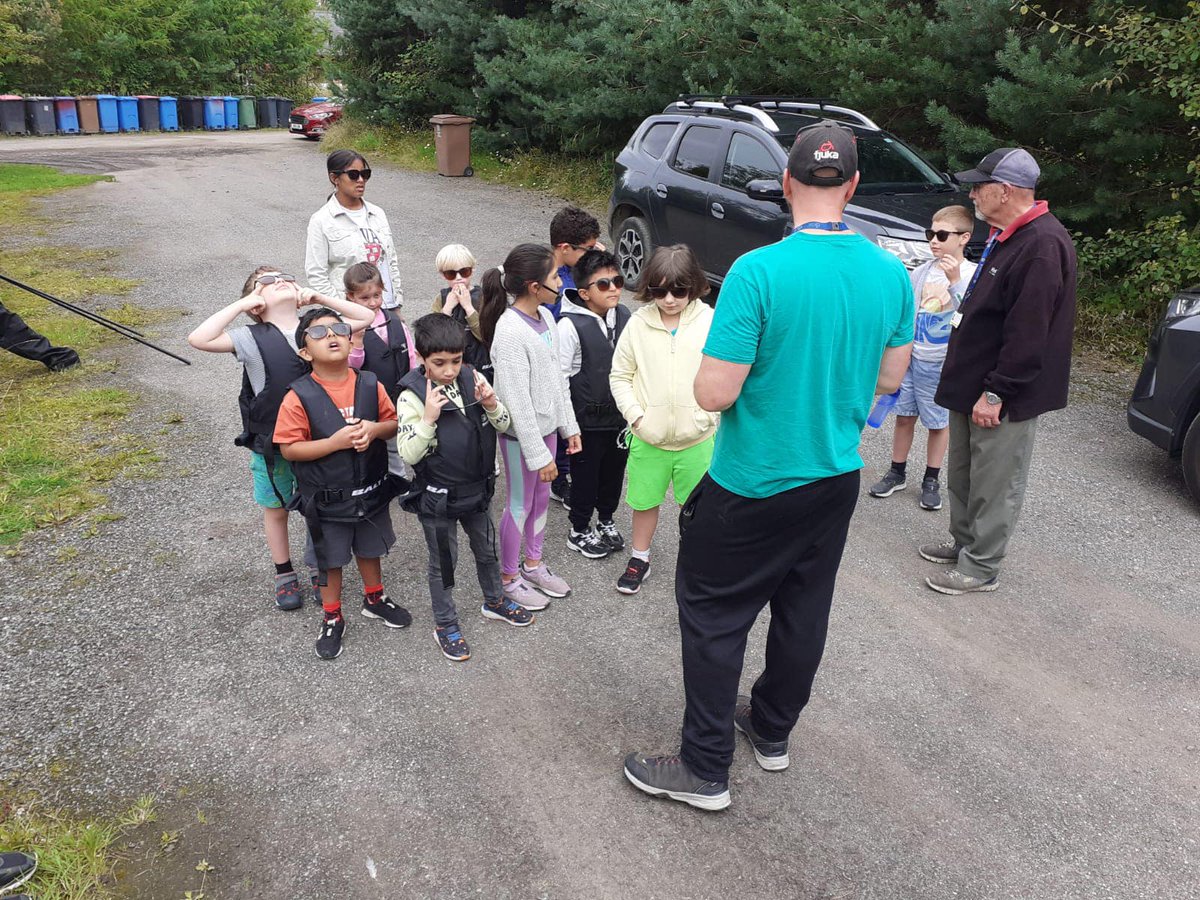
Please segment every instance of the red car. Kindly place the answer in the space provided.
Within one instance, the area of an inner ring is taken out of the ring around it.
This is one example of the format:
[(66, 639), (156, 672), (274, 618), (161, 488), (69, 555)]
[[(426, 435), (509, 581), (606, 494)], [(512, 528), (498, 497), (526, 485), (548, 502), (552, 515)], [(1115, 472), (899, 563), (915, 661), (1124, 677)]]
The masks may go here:
[(311, 139), (318, 140), (328, 127), (340, 119), (343, 113), (342, 104), (326, 100), (319, 100), (292, 109), (289, 122), (289, 129), (291, 133)]

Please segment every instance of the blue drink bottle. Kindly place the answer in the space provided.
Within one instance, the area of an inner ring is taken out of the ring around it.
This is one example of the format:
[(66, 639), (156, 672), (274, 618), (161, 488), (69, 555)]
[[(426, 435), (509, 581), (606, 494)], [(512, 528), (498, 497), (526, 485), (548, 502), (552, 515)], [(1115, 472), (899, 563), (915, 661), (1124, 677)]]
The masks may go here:
[(881, 427), (888, 415), (895, 406), (899, 398), (900, 388), (893, 393), (879, 396), (867, 419), (867, 426), (877, 429)]

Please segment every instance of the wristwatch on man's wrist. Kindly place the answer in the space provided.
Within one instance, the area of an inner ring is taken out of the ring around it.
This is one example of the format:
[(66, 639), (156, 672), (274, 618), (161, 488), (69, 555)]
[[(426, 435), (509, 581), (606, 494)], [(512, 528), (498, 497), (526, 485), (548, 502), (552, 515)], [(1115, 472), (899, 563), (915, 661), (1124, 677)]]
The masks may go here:
[(1001, 397), (995, 393), (990, 391), (985, 391), (984, 396), (988, 404), (994, 406), (1002, 405), (1003, 401)]

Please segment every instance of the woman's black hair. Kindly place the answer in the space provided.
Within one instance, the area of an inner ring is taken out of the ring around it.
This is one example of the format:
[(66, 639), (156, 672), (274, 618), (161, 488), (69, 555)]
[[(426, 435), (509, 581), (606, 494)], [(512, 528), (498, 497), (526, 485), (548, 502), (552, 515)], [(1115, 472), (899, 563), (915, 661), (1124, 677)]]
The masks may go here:
[[(331, 175), (345, 171), (353, 162), (361, 162), (364, 168), (369, 168), (369, 163), (363, 155), (354, 150), (348, 149), (342, 149), (330, 153), (327, 158), (327, 173)], [(330, 199), (336, 193), (336, 189), (329, 194)]]
[(512, 249), (504, 261), (502, 268), (493, 268), (486, 271), (481, 279), (481, 299), (479, 311), (480, 327), (484, 344), (490, 349), (494, 336), (496, 324), (508, 305), (507, 296), (519, 297), (524, 294), (529, 283), (534, 282), (541, 284), (554, 268), (554, 251), (545, 244), (523, 243)]

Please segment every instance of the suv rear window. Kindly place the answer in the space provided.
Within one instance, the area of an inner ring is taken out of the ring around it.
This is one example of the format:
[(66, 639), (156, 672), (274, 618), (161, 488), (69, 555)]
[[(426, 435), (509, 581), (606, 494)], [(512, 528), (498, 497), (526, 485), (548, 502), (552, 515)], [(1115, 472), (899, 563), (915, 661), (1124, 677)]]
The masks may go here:
[(722, 133), (720, 128), (693, 125), (688, 128), (683, 137), (676, 152), (673, 167), (682, 173), (703, 179), (708, 178), (716, 157), (716, 152)]
[(722, 185), (740, 191), (744, 191), (749, 182), (758, 179), (781, 180), (782, 174), (779, 164), (763, 143), (745, 134), (735, 133), (732, 138), (721, 179)]
[(641, 149), (649, 155), (657, 159), (661, 158), (678, 125), (674, 122), (663, 122), (652, 125), (645, 134), (641, 142)]

